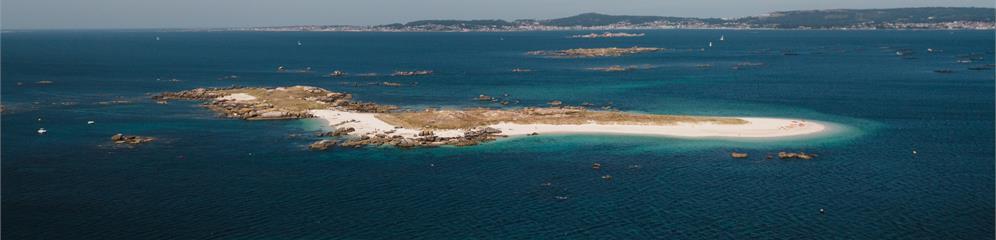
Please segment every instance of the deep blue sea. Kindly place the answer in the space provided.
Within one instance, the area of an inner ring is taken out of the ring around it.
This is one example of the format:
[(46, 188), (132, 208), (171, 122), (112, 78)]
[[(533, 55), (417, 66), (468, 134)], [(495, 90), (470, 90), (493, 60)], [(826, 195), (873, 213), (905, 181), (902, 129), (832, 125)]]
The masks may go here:
[[(566, 36), (588, 32), (447, 33), (185, 32), (135, 31), (31, 31), (2, 33), (0, 89), (2, 105), (2, 239), (994, 239), (994, 70), (968, 70), (994, 63), (994, 31), (810, 31), (660, 30), (635, 38), (573, 39)], [(158, 92), (231, 85), (268, 87), (310, 85), (353, 94), (355, 99), (412, 108), (493, 106), (471, 100), (478, 95), (508, 95), (520, 102), (507, 107), (538, 106), (555, 99), (570, 104), (610, 102), (621, 111), (674, 114), (805, 118), (834, 124), (835, 132), (814, 136), (772, 140), (697, 139), (636, 136), (558, 135), (511, 138), (478, 146), (404, 150), (388, 148), (340, 149), (318, 152), (306, 149), (323, 123), (316, 120), (248, 121), (220, 118), (195, 102), (174, 101), (162, 106), (148, 97)], [(629, 46), (663, 47), (666, 51), (613, 58), (561, 59), (525, 55), (526, 51)], [(132, 148), (113, 146), (108, 137), (118, 132), (157, 137), (158, 141)], [(820, 155), (814, 160), (766, 160), (763, 155), (780, 151), (805, 151)], [(408, 78), (386, 76), (395, 70), (434, 70), (434, 75)], [(586, 68), (637, 65), (638, 71), (598, 72)], [(751, 153), (751, 159), (730, 159), (730, 150)], [(354, 74), (343, 78), (325, 77), (334, 69)], [(293, 70), (311, 67), (312, 72), (276, 72), (278, 65)], [(404, 88), (376, 85), (384, 81), (404, 83)], [(746, 61), (760, 66), (733, 69)], [(512, 68), (529, 68), (533, 72), (513, 73)], [(972, 53), (972, 63), (956, 62)], [(595, 161), (604, 166), (598, 172), (590, 167)], [(381, 76), (356, 76), (360, 73), (377, 73)], [(897, 57), (906, 48), (911, 54)]]

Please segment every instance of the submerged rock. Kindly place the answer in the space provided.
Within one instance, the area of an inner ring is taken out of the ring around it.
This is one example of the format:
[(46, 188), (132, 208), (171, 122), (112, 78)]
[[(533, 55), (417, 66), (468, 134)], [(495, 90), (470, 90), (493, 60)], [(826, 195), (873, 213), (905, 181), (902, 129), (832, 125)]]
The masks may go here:
[(381, 83), (382, 86), (397, 87), (404, 86), (400, 83), (394, 82), (386, 82), (386, 81)]
[(481, 94), (476, 99), (476, 100), (481, 101), (491, 101), (495, 99), (493, 97)]
[(392, 74), (392, 76), (414, 76), (429, 75), (433, 73), (433, 71), (429, 70), (419, 70), (417, 71), (397, 71)]

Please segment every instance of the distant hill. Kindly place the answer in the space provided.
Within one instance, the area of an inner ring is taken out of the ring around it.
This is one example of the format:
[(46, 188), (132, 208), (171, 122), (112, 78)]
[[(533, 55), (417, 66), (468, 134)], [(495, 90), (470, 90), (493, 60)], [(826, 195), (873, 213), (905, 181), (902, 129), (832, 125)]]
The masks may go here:
[(925, 8), (868, 9), (845, 9), (823, 10), (789, 11), (771, 13), (767, 16), (750, 17), (738, 19), (733, 21), (759, 25), (768, 25), (778, 28), (790, 28), (805, 27), (820, 28), (845, 26), (866, 23), (935, 23), (961, 21), (994, 22), (994, 8), (964, 8), (942, 7), (929, 7)]
[(764, 28), (792, 29), (996, 29), (995, 8), (956, 7), (923, 7), (918, 8), (809, 10), (773, 12), (763, 16), (754, 16), (728, 19), (655, 16), (611, 15), (596, 13), (585, 13), (569, 17), (539, 20), (523, 19), (513, 21), (497, 20), (425, 20), (374, 26), (339, 26), (333, 25), (243, 28), (252, 31), (519, 31), (542, 30), (592, 30), (702, 28), (732, 28), (741, 29)]
[(526, 24), (535, 24), (554, 27), (593, 27), (615, 25), (647, 25), (657, 23), (694, 23), (727, 26), (744, 26), (774, 28), (818, 28), (843, 27), (861, 24), (903, 23), (935, 23), (961, 21), (994, 22), (994, 8), (948, 7), (926, 7), (924, 8), (863, 9), (810, 10), (773, 12), (765, 16), (756, 16), (731, 19), (652, 16), (611, 15), (596, 13), (585, 13), (570, 17), (541, 20), (534, 20), (528, 19), (511, 22), (500, 20), (428, 20), (416, 21), (403, 24), (381, 25), (388, 26), (416, 27), (433, 25), (438, 26), (476, 28), (505, 28), (519, 26)]

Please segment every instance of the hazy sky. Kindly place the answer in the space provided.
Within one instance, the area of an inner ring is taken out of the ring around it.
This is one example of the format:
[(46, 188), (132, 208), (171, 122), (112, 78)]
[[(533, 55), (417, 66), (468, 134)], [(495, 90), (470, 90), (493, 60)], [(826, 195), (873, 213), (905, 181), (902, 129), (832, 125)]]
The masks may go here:
[(243, 0), (0, 0), (0, 26), (5, 29), (40, 28), (125, 28), (222, 27), (260, 26), (320, 24), (374, 25), (426, 19), (501, 19), (510, 20), (528, 18), (542, 19), (562, 17), (588, 12), (615, 14), (705, 17), (733, 17), (757, 15), (772, 11), (838, 8), (875, 8), (941, 6), (963, 6), (994, 7), (994, 0), (821, 0), (817, 1), (799, 0), (575, 0), (369, 0), (287, 0), (281, 1)]

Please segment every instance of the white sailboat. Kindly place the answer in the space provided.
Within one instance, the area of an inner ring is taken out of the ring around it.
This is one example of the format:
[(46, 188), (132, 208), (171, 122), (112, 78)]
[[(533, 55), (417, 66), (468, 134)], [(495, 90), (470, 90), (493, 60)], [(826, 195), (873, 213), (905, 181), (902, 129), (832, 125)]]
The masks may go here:
[(725, 35), (721, 35), (721, 38), (718, 40), (722, 41), (725, 41)]
[(711, 47), (713, 47), (713, 42), (709, 42), (708, 46)]

